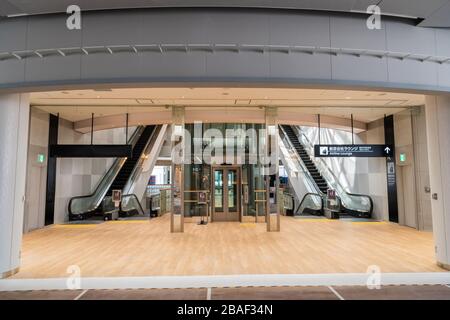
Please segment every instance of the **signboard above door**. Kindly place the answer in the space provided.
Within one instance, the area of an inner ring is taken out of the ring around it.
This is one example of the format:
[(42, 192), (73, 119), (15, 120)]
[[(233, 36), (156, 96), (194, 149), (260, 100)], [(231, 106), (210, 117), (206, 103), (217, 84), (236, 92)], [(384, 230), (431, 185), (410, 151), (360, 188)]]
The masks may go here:
[(314, 145), (314, 156), (317, 157), (392, 157), (394, 153), (393, 152), (393, 147), (389, 145), (358, 145)]

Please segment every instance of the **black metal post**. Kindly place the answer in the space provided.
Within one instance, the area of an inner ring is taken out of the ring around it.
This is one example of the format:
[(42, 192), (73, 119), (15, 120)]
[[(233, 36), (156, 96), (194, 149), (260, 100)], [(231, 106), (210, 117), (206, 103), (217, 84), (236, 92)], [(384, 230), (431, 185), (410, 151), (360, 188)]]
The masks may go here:
[(92, 113), (91, 116), (91, 145), (93, 145), (93, 139), (94, 123), (94, 113)]
[(130, 114), (126, 113), (126, 136), (125, 134), (126, 139), (125, 144), (128, 144), (128, 129), (129, 115)]
[(387, 157), (386, 160), (387, 190), (388, 200), (388, 205), (389, 221), (394, 222), (399, 222), (398, 207), (396, 169), (395, 139), (394, 122), (394, 115), (386, 116), (385, 114), (384, 123), (385, 144), (391, 148), (392, 148), (392, 157)]
[[(49, 225), (54, 223), (55, 197), (56, 187), (57, 165), (57, 158), (50, 156), (50, 153), (48, 153), (47, 158), (47, 174), (46, 191), (45, 214), (45, 225)], [(49, 149), (53, 146), (58, 144), (59, 114), (59, 112), (56, 116), (50, 113), (49, 118), (49, 130), (48, 147)]]

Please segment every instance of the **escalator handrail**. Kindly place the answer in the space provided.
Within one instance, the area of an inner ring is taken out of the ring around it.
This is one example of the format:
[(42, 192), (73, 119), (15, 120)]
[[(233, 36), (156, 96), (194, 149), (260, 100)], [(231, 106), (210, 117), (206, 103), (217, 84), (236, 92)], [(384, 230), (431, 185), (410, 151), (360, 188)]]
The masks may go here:
[(316, 196), (320, 197), (321, 201), (321, 209), (319, 210), (323, 211), (324, 205), (323, 193), (319, 194), (320, 193), (306, 193), (303, 197), (301, 201), (297, 207), (297, 208), (294, 212), (294, 214), (297, 214), (299, 209), (308, 196)]
[[(91, 194), (82, 196), (78, 196), (72, 197), (69, 201), (68, 205), (68, 209), (69, 215), (73, 215), (72, 208), (72, 203), (74, 200), (88, 198), (95, 196), (99, 191), (101, 184), (102, 186), (103, 179), (106, 179), (112, 171), (114, 171), (118, 165), (118, 169), (114, 176), (111, 180), (111, 182), (107, 188), (105, 188), (107, 193), (107, 191), (117, 175), (124, 164), (126, 158), (117, 158), (108, 170), (103, 177), (98, 183), (95, 189)], [(144, 126), (138, 126), (131, 136), (127, 142), (134, 147), (143, 131)], [(96, 204), (94, 209), (87, 212), (81, 213), (77, 213), (77, 215), (82, 214), (93, 212), (97, 209), (104, 197), (100, 197), (100, 203)]]
[(125, 185), (124, 186), (123, 191), (124, 193), (129, 191), (135, 180), (137, 176), (139, 176), (141, 172), (143, 163), (145, 159), (141, 155), (146, 154), (152, 149), (155, 142), (156, 138), (160, 131), (162, 127), (161, 125), (157, 126), (154, 126), (154, 128), (143, 149), (138, 161), (134, 167)]
[[(122, 195), (121, 199), (123, 200), (124, 197), (130, 197), (135, 198), (136, 201), (139, 207), (139, 208), (144, 215), (145, 213), (145, 212), (140, 202), (135, 194), (124, 194), (126, 195)], [(120, 203), (120, 211), (123, 211), (122, 205), (122, 201)]]
[[(316, 193), (321, 194), (319, 195), (324, 196), (324, 194), (320, 189), (309, 171), (304, 164), (303, 161), (296, 151), (292, 153), (294, 153), (296, 157), (298, 162), (299, 162), (303, 172), (308, 178), (309, 182), (311, 182), (315, 189), (316, 189)], [(288, 145), (291, 150), (295, 150), (295, 148), (290, 140), (283, 127), (284, 126), (280, 126), (282, 134), (286, 139), (281, 139), (287, 141)]]
[[(82, 196), (78, 196), (72, 197), (69, 201), (68, 208), (69, 214), (73, 214), (71, 207), (74, 200), (88, 198), (95, 196), (99, 190), (98, 190), (101, 184), (100, 181), (93, 193), (86, 195)], [(125, 161), (124, 162), (124, 158), (118, 158), (111, 166), (109, 170), (105, 173), (104, 177), (108, 176), (108, 175), (120, 161), (123, 161), (123, 163), (119, 165), (119, 170), (117, 171), (120, 171), (120, 169), (123, 165)], [(117, 172), (113, 179), (114, 181), (114, 179), (117, 174)], [(82, 214), (84, 213), (80, 213), (78, 214)], [(97, 204), (96, 209), (98, 206)], [(94, 210), (91, 211), (95, 211), (95, 208)]]
[[(347, 192), (348, 195), (358, 197), (364, 197), (368, 199), (369, 201), (370, 208), (368, 213), (371, 215), (373, 212), (373, 201), (372, 197), (368, 195), (362, 194), (351, 193)], [(343, 206), (344, 204), (341, 198), (341, 202)], [(360, 210), (355, 210), (358, 211)]]

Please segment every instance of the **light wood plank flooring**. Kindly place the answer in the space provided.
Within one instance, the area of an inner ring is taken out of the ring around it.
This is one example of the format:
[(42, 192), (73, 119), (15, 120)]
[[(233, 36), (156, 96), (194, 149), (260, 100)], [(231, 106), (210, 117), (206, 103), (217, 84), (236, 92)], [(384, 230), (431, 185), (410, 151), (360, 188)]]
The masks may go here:
[(169, 232), (169, 215), (149, 221), (111, 222), (94, 225), (56, 225), (26, 234), (23, 240), (21, 271), (12, 278), (35, 278), (66, 277), (68, 265), (79, 265), (83, 277), (163, 275), (221, 275), (232, 274), (357, 273), (366, 272), (369, 265), (378, 265), (382, 272), (442, 272), (435, 262), (432, 234), (384, 222), (357, 223), (346, 221), (282, 218), (280, 233), (267, 233), (265, 224), (257, 224), (225, 222), (200, 226), (194, 223), (186, 223), (184, 234), (173, 234)]

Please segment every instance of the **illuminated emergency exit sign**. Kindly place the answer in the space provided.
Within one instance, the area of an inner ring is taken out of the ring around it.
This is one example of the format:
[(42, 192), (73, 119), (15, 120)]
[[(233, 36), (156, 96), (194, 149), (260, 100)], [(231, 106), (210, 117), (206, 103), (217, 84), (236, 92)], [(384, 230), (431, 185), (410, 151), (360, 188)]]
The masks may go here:
[(37, 158), (37, 162), (41, 164), (45, 162), (45, 155), (43, 154), (38, 154)]
[(393, 150), (392, 146), (386, 145), (315, 145), (314, 148), (315, 157), (393, 157)]

